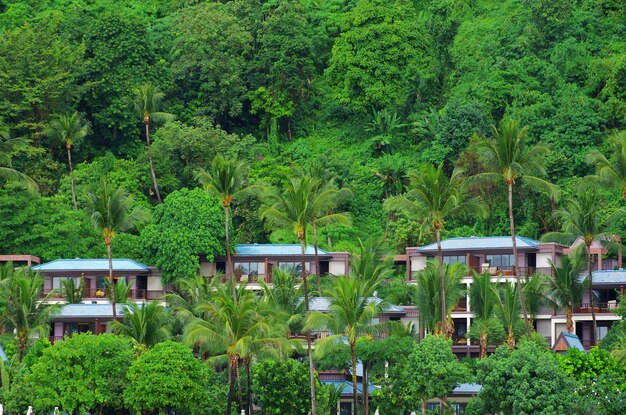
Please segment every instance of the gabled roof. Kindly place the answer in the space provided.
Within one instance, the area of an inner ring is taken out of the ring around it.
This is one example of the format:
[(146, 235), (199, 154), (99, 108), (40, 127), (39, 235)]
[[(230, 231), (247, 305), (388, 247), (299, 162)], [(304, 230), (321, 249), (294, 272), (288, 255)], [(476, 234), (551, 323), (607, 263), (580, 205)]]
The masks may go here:
[[(108, 259), (104, 258), (90, 259), (83, 259), (77, 258), (75, 259), (58, 259), (39, 265), (33, 267), (33, 270), (43, 272), (61, 272), (65, 271), (72, 272), (108, 272), (109, 268)], [(134, 260), (123, 258), (113, 258), (112, 263), (114, 272), (139, 272), (141, 273), (149, 271), (148, 266)]]
[[(327, 312), (330, 306), (330, 299), (326, 297), (310, 297), (309, 302), (310, 310), (314, 311)], [(384, 310), (383, 314), (406, 314), (406, 310), (401, 307), (394, 305), (389, 305), (389, 307)], [(376, 305), (382, 302), (382, 301), (379, 297), (368, 297), (368, 303), (373, 301)]]
[(557, 352), (564, 352), (571, 348), (577, 349), (583, 352), (586, 352), (584, 347), (577, 335), (565, 332), (561, 332), (552, 348), (552, 351)]
[[(498, 236), (478, 237), (473, 236), (469, 237), (460, 237), (444, 239), (441, 243), (443, 251), (461, 251), (478, 250), (501, 249), (508, 249), (512, 250), (512, 238), (509, 236)], [(540, 243), (539, 241), (523, 237), (517, 236), (516, 241), (518, 249), (536, 249)], [(437, 243), (433, 243), (416, 249), (419, 252), (433, 252), (437, 251)]]
[[(112, 318), (112, 304), (83, 304), (66, 304), (61, 308), (59, 313), (54, 316), (55, 319), (62, 318)], [(116, 309), (118, 315), (124, 315), (124, 307), (117, 305)]]
[[(626, 284), (626, 270), (598, 270), (593, 272), (593, 286), (601, 285)], [(584, 280), (587, 276), (585, 273), (583, 277)]]
[[(238, 244), (236, 247), (236, 255), (244, 255), (273, 256), (297, 256), (301, 255), (301, 244)], [(314, 255), (314, 249), (313, 245), (308, 245), (305, 251), (305, 255)], [(318, 255), (331, 255), (326, 251), (318, 248)]]
[(455, 387), (452, 393), (455, 394), (477, 394), (481, 391), (482, 387), (482, 385), (474, 383), (463, 383)]

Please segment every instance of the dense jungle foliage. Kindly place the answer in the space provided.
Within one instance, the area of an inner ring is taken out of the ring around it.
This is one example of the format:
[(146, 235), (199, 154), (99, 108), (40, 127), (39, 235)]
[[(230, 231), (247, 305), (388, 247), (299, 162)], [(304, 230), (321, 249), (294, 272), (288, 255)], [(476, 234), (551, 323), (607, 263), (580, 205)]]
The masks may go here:
[[(528, 126), (528, 143), (543, 143), (552, 150), (546, 157), (547, 179), (561, 187), (564, 198), (574, 192), (581, 178), (595, 172), (585, 157), (594, 147), (610, 156), (611, 136), (626, 128), (626, 2), (619, 0), (321, 0), (234, 0), (221, 2), (192, 0), (0, 0), (0, 112), (3, 144), (0, 165), (20, 171), (38, 183), (38, 193), (4, 180), (0, 186), (0, 253), (32, 253), (47, 261), (58, 257), (103, 256), (104, 248), (85, 211), (88, 191), (105, 179), (126, 189), (139, 203), (151, 209), (179, 189), (200, 187), (194, 176), (199, 168), (207, 168), (217, 153), (248, 162), (247, 182), (283, 186), (296, 171), (317, 164), (352, 193), (341, 209), (352, 213), (352, 225), (334, 224), (319, 229), (320, 247), (353, 251), (358, 236), (384, 235), (387, 220), (384, 199), (405, 191), (407, 173), (422, 163), (442, 163), (449, 174), (456, 165), (473, 174), (481, 170), (477, 154), (468, 147), (473, 136), (490, 137), (502, 118), (513, 118)], [(560, 228), (553, 214), (559, 202), (516, 182), (514, 210), (519, 234), (535, 238)], [(485, 219), (469, 213), (448, 222), (443, 236), (509, 234), (505, 184), (480, 189), (487, 202), (489, 214)], [(233, 203), (232, 238), (237, 242), (298, 242), (290, 231), (265, 231), (258, 212), (262, 199), (248, 194)], [(390, 216), (389, 239), (397, 250), (433, 241), (434, 235), (423, 231), (418, 218), (398, 213)], [(121, 232), (113, 243), (113, 254), (155, 262), (150, 253), (154, 238), (143, 241), (143, 226), (129, 233)], [(133, 109), (132, 101), (142, 87), (151, 86), (155, 104), (149, 126)], [(87, 126), (69, 145), (56, 127), (62, 114), (76, 113), (80, 126)], [(621, 189), (597, 188), (607, 212), (623, 203)], [(145, 133), (149, 130), (158, 189), (154, 188)], [(76, 209), (74, 209), (68, 162), (70, 152), (74, 169)], [(616, 223), (612, 231), (624, 233), (624, 223)]]

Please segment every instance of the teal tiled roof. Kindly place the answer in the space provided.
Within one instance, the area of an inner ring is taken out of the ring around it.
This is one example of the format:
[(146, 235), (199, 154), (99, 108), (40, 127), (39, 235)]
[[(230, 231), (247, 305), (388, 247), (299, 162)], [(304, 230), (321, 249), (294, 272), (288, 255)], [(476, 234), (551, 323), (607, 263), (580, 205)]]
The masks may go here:
[[(485, 250), (494, 249), (512, 249), (512, 238), (509, 236), (500, 236), (478, 237), (461, 237), (444, 239), (441, 243), (443, 251)], [(537, 248), (539, 241), (523, 237), (517, 236), (516, 241), (517, 247), (522, 249), (527, 248)], [(423, 251), (437, 251), (437, 243), (433, 243), (416, 249), (418, 252)]]
[[(67, 271), (70, 272), (88, 272), (92, 271), (99, 272), (109, 271), (109, 263), (107, 258), (102, 259), (98, 258), (96, 259), (59, 259), (44, 263), (33, 267), (33, 270), (43, 272)], [(130, 259), (120, 258), (116, 258), (112, 260), (113, 270), (118, 272), (122, 271), (131, 272), (148, 272), (148, 266), (142, 263)]]
[[(593, 286), (599, 285), (626, 284), (626, 270), (598, 270), (593, 272)], [(588, 276), (584, 274), (582, 277), (584, 279)]]
[[(236, 247), (236, 254), (241, 255), (277, 256), (296, 256), (301, 255), (301, 244), (238, 244)], [(314, 249), (313, 245), (308, 245), (305, 251), (305, 255), (314, 255)], [(326, 251), (318, 248), (318, 255), (331, 255)]]

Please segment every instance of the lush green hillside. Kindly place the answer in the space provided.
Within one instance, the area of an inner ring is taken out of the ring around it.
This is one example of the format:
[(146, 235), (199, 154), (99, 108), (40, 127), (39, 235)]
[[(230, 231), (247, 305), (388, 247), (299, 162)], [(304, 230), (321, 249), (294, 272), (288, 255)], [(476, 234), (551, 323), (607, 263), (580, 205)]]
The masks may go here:
[[(608, 137), (626, 128), (626, 3), (619, 0), (473, 0), (416, 1), (404, 0), (234, 0), (230, 1), (136, 0), (0, 0), (0, 115), (9, 132), (2, 139), (24, 137), (29, 143), (1, 147), (0, 166), (9, 166), (31, 177), (40, 187), (37, 194), (5, 181), (0, 184), (0, 252), (31, 253), (44, 257), (104, 255), (104, 249), (85, 212), (86, 192), (105, 178), (129, 191), (142, 205), (155, 206), (157, 201), (150, 172), (143, 123), (130, 105), (136, 87), (149, 83), (164, 93), (161, 110), (176, 116), (175, 122), (161, 123), (154, 116), (150, 127), (156, 176), (163, 197), (182, 188), (199, 186), (193, 176), (198, 167), (206, 167), (217, 153), (249, 162), (248, 181), (282, 186), (297, 169), (319, 164), (353, 193), (342, 208), (353, 213), (353, 226), (333, 225), (320, 229), (321, 246), (351, 250), (357, 236), (383, 235), (387, 216), (382, 203), (390, 191), (381, 180), (388, 172), (411, 171), (422, 163), (443, 163), (449, 173), (456, 164), (471, 173), (481, 171), (475, 151), (467, 148), (473, 135), (489, 137), (502, 118), (517, 118), (528, 127), (529, 143), (545, 143), (552, 151), (546, 158), (548, 180), (561, 186), (565, 197), (573, 192), (581, 178), (594, 172), (585, 157), (593, 147), (612, 155)], [(552, 214), (557, 202), (516, 183), (515, 215), (519, 233), (533, 238), (559, 227)], [(468, 215), (446, 224), (447, 235), (508, 234), (506, 190), (497, 186), (475, 190), (485, 195), (489, 208), (487, 219)], [(265, 232), (257, 211), (263, 201), (252, 195), (235, 202), (233, 213), (235, 239), (240, 242), (297, 241), (289, 232)], [(77, 110), (90, 125), (89, 133), (72, 144), (78, 211), (73, 210), (66, 145), (49, 130), (57, 115)], [(420, 232), (419, 217), (392, 216), (390, 239), (396, 248), (432, 241), (433, 234)], [(141, 229), (114, 240), (114, 255), (142, 258)], [(598, 188), (599, 201), (610, 209), (622, 204), (621, 189)], [(624, 232), (624, 224), (615, 222), (613, 232)]]

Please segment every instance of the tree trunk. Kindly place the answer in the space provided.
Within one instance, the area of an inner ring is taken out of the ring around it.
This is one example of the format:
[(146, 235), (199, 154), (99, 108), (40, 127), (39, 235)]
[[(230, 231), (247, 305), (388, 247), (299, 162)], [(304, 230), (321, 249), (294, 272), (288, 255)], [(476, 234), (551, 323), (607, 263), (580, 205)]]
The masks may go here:
[(363, 384), (362, 388), (363, 390), (363, 415), (369, 415), (369, 383), (368, 379), (370, 362), (365, 362), (367, 363), (363, 363), (363, 378), (362, 380)]
[(486, 357), (488, 344), (488, 335), (487, 328), (483, 327), (481, 331), (480, 338), (480, 353), (479, 358), (482, 359)]
[(146, 137), (147, 146), (149, 159), (149, 162), (153, 184), (157, 198), (158, 203), (162, 203), (162, 201), (159, 190), (156, 176), (153, 165), (150, 137), (149, 128), (149, 118), (144, 118)]
[(509, 328), (508, 326), (507, 345), (511, 351), (512, 350), (515, 348), (515, 344), (514, 331), (512, 326), (510, 326)]
[(566, 321), (566, 325), (568, 333), (572, 334), (576, 333), (574, 331), (574, 326), (572, 318), (572, 307), (568, 306), (565, 311)]
[(515, 227), (513, 212), (513, 181), (508, 181), (508, 193), (509, 213), (510, 229), (512, 241), (514, 261), (514, 275), (516, 276), (518, 296), (519, 295), (522, 312), (524, 319), (527, 336), (530, 338), (531, 334), (531, 330), (524, 297), (522, 287), (521, 273), (518, 264), (518, 254), (516, 242)]
[(590, 248), (590, 244), (586, 246), (587, 250), (588, 262), (588, 268), (589, 290), (589, 298), (592, 316), (592, 323), (593, 329), (591, 339), (591, 346), (596, 345), (597, 341), (597, 326), (596, 315), (594, 306), (593, 285), (593, 256)]
[(441, 243), (441, 236), (439, 227), (435, 227), (436, 236), (437, 242), (439, 273), (440, 281), (441, 303), (441, 326), (442, 332), (446, 338), (448, 338), (447, 329), (446, 331), (447, 323), (447, 313), (445, 293), (445, 279), (443, 263), (443, 259)]
[(321, 295), (321, 286), (320, 282), (319, 263), (318, 257), (317, 234), (317, 226), (315, 222), (313, 225), (313, 242), (315, 254), (315, 272), (316, 284), (318, 295)]
[(291, 122), (291, 118), (288, 118), (287, 121), (288, 137), (288, 141), (292, 141), (292, 137)]
[(109, 283), (111, 299), (113, 319), (115, 321), (117, 321), (116, 304), (115, 286), (113, 278), (113, 267), (112, 260), (111, 245), (110, 241), (105, 243), (106, 245), (109, 264)]
[(18, 338), (18, 361), (21, 362), (23, 358), (25, 351), (27, 343), (28, 337), (28, 331), (26, 330), (20, 329), (17, 336)]
[(422, 412), (420, 412), (424, 415), (426, 415), (427, 411), (427, 403), (426, 399), (422, 399)]
[[(309, 362), (310, 387), (311, 397), (311, 415), (316, 415), (315, 371), (313, 359), (312, 343), (310, 333), (305, 333), (307, 341), (307, 346)], [(301, 264), (302, 269), (301, 273), (303, 281), (303, 286), (305, 306), (305, 313), (308, 314), (310, 310), (307, 279), (306, 277), (305, 258), (305, 242), (306, 238), (304, 234), (300, 236), (301, 244), (301, 255), (302, 253)]]
[(388, 234), (391, 212), (388, 212), (387, 214), (385, 227), (384, 236), (384, 241), (387, 242), (388, 240)]
[(252, 415), (253, 413), (252, 403), (251, 396), (251, 388), (250, 367), (250, 360), (246, 358), (245, 362), (245, 366), (247, 381), (247, 414)]
[(235, 305), (237, 305), (237, 296), (234, 271), (230, 246), (229, 231), (229, 205), (224, 206), (225, 220), (225, 240), (227, 261), (226, 268), (226, 275), (230, 278), (231, 292)]
[(75, 184), (73, 168), (72, 160), (71, 155), (71, 146), (67, 144), (66, 149), (67, 147), (68, 162), (70, 171), (71, 185), (71, 192), (73, 205), (75, 210), (79, 210), (78, 209), (75, 193)]
[(232, 359), (229, 360), (228, 368), (229, 372), (228, 376), (229, 380), (229, 389), (227, 403), (226, 415), (232, 415), (232, 403), (234, 392), (233, 366)]
[(351, 343), (350, 346), (352, 361), (352, 372), (353, 394), (353, 404), (352, 415), (358, 415), (358, 396), (357, 379), (357, 375), (356, 371), (357, 367), (355, 347), (355, 344)]

